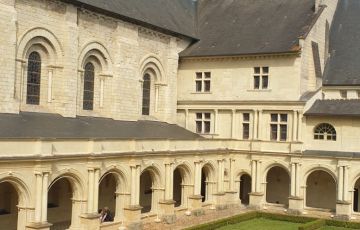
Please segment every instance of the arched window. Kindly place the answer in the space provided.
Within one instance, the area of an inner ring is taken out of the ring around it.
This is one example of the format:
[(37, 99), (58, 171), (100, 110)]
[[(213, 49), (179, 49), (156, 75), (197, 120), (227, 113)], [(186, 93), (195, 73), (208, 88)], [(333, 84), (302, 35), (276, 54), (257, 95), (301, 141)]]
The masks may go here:
[(27, 88), (26, 103), (29, 104), (35, 105), (39, 105), (40, 101), (40, 93), (41, 73), (41, 58), (38, 52), (32, 52), (29, 56), (28, 60), (27, 79)]
[(94, 74), (95, 69), (93, 64), (90, 62), (88, 62), (85, 66), (84, 81), (83, 100), (83, 109), (86, 110), (93, 110), (94, 98), (94, 78), (95, 72)]
[(150, 101), (151, 83), (151, 78), (149, 74), (145, 74), (143, 80), (143, 91), (142, 108), (142, 115), (149, 115), (150, 113)]
[(336, 132), (335, 128), (331, 125), (326, 123), (322, 123), (315, 127), (314, 132), (314, 139), (317, 140), (329, 140), (336, 141)]

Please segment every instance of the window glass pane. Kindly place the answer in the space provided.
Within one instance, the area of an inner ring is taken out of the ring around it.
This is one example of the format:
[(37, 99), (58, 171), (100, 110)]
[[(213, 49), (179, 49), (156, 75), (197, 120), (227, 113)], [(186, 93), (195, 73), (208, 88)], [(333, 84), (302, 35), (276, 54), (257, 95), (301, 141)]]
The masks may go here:
[(286, 141), (287, 139), (287, 125), (280, 125), (280, 140), (282, 141)]
[(244, 113), (243, 116), (243, 121), (247, 121), (246, 122), (250, 121), (250, 114), (248, 113)]
[(210, 121), (205, 121), (204, 124), (205, 127), (203, 128), (205, 128), (204, 133), (210, 133)]
[(255, 67), (254, 70), (255, 75), (256, 74), (260, 74), (260, 67)]
[(268, 74), (269, 72), (269, 67), (263, 67), (262, 70), (263, 70), (263, 74)]
[(277, 122), (278, 120), (278, 114), (271, 114), (271, 122)]
[(254, 89), (259, 89), (260, 87), (260, 77), (258, 76), (254, 76)]
[(287, 114), (280, 114), (280, 118), (281, 122), (287, 122)]
[(28, 60), (27, 81), (27, 94), (26, 103), (29, 104), (38, 105), (40, 101), (40, 93), (41, 73), (41, 58), (38, 52), (32, 52), (29, 56)]
[(205, 87), (204, 91), (206, 92), (210, 92), (211, 82), (209, 81), (204, 81)]
[(205, 78), (209, 79), (210, 77), (211, 79), (211, 73), (209, 72), (205, 72)]
[(277, 125), (273, 124), (271, 124), (271, 128), (270, 139), (273, 140), (277, 140)]
[(197, 80), (198, 79), (202, 79), (202, 73), (201, 72), (197, 72), (196, 75)]
[(243, 124), (243, 139), (249, 139), (249, 125), (250, 124), (247, 123)]
[(202, 113), (196, 113), (196, 118), (201, 120), (202, 118)]
[(196, 92), (201, 92), (202, 90), (202, 81), (196, 81)]
[(84, 79), (83, 98), (83, 109), (86, 110), (93, 110), (94, 90), (94, 73), (95, 69), (93, 64), (89, 62), (85, 66)]
[(210, 119), (211, 118), (211, 114), (209, 113), (205, 113), (205, 119)]
[(149, 115), (150, 113), (150, 102), (151, 84), (151, 78), (149, 74), (145, 74), (144, 76), (143, 87), (143, 93), (142, 110), (142, 115)]
[(196, 132), (198, 133), (202, 133), (202, 121), (196, 121)]
[(268, 87), (268, 76), (263, 76), (262, 79), (262, 87), (263, 89), (267, 89)]

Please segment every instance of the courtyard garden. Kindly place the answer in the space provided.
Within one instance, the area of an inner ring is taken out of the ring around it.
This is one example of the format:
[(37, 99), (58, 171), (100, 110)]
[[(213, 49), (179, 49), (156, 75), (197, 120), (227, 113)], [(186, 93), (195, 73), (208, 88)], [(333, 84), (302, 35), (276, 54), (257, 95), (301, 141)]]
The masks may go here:
[(259, 212), (254, 212), (247, 213), (224, 219), (204, 224), (186, 229), (187, 230), (349, 230), (360, 229), (360, 223), (355, 222), (351, 222), (339, 221), (331, 219), (319, 219), (307, 217), (278, 214), (267, 213)]

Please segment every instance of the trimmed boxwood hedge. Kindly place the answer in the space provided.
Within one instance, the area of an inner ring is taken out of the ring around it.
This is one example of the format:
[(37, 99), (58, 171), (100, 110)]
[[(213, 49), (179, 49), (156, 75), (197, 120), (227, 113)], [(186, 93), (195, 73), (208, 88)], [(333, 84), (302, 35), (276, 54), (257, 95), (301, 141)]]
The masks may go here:
[(250, 212), (223, 219), (216, 221), (211, 222), (188, 228), (185, 230), (214, 230), (225, 226), (239, 223), (245, 221), (257, 218), (263, 218), (272, 220), (285, 221), (295, 223), (301, 223), (303, 224), (297, 229), (302, 230), (315, 230), (320, 228), (324, 226), (330, 226), (347, 228), (356, 229), (360, 229), (360, 223), (356, 222), (348, 222), (335, 220), (323, 219), (319, 219), (308, 217), (280, 214), (269, 213), (263, 212), (254, 211)]
[(350, 222), (335, 220), (326, 220), (326, 225), (331, 226), (347, 228), (358, 229), (360, 229), (360, 223), (358, 222)]
[(323, 219), (317, 219), (319, 220), (315, 220), (311, 222), (306, 223), (300, 226), (299, 226), (298, 230), (315, 230), (320, 228), (326, 225), (326, 221)]

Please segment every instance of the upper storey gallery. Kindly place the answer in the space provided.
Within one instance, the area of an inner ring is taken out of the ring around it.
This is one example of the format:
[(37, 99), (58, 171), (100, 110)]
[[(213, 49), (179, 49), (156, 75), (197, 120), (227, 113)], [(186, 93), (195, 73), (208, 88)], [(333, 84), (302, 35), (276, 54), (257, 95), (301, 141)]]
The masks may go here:
[[(176, 82), (179, 53), (187, 47), (194, 38), (193, 20), (195, 7), (193, 1), (175, 1), (169, 2), (161, 0), (152, 1), (152, 5), (145, 1), (128, 1), (124, 0), (104, 1), (13, 0), (0, 0), (0, 30), (4, 32), (0, 39), (1, 87), (1, 95), (0, 112), (5, 113), (31, 112), (56, 113), (67, 117), (84, 116), (106, 117), (122, 120), (154, 119), (174, 123), (176, 111)], [(159, 12), (160, 7), (163, 11)]]

